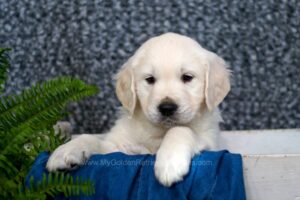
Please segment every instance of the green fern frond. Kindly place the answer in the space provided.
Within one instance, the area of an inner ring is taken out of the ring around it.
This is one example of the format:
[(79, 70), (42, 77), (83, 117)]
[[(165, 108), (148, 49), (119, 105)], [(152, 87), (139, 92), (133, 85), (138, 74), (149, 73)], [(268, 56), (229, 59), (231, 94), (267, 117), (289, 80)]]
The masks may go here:
[(18, 170), (13, 164), (13, 163), (8, 160), (6, 156), (2, 155), (0, 155), (0, 168), (2, 172), (6, 173), (5, 175), (8, 177), (14, 176), (18, 171)]
[(7, 141), (0, 141), (7, 144), (5, 145), (0, 145), (4, 147), (0, 153), (4, 154), (15, 148), (19, 149), (21, 143), (31, 134), (36, 133), (46, 128), (52, 127), (58, 120), (65, 116), (64, 110), (68, 102), (76, 101), (84, 97), (94, 94), (98, 91), (96, 87), (88, 85), (79, 80), (68, 77), (64, 77), (62, 78), (54, 79), (42, 84), (40, 84), (25, 91), (19, 95), (14, 95), (6, 97), (3, 97), (0, 103), (0, 135), (4, 133), (10, 135), (6, 137)]
[(7, 79), (7, 73), (9, 66), (9, 62), (7, 54), (8, 50), (9, 51), (11, 50), (7, 48), (0, 48), (0, 94), (3, 91), (4, 87), (5, 80)]
[(53, 152), (56, 148), (62, 144), (67, 142), (70, 139), (60, 133), (55, 133), (55, 132), (52, 128), (51, 130), (47, 130), (40, 132), (40, 133), (29, 138), (27, 142), (28, 142), (25, 146), (25, 153), (26, 155), (34, 158), (40, 153), (40, 149), (42, 149), (45, 151), (49, 152)]
[[(13, 95), (2, 98), (0, 104), (0, 121), (4, 120), (0, 125), (0, 131), (4, 131), (15, 127), (21, 124), (25, 121), (29, 121), (28, 117), (32, 116), (33, 114), (37, 115), (48, 109), (55, 111), (56, 110), (61, 112), (62, 108), (68, 103), (72, 101), (77, 101), (82, 98), (88, 96), (92, 95), (98, 92), (98, 90), (95, 86), (87, 85), (80, 80), (69, 77), (63, 77), (61, 78), (57, 78), (35, 86), (31, 88), (26, 90), (19, 95)], [(51, 109), (56, 108), (58, 109)]]
[(84, 195), (89, 196), (95, 193), (94, 187), (93, 183), (87, 180), (83, 180), (78, 177), (74, 179), (71, 175), (58, 172), (55, 173), (45, 174), (43, 174), (43, 179), (36, 184), (35, 183), (33, 177), (30, 178), (30, 187), (19, 186), (19, 197), (24, 197), (38, 198), (41, 194), (45, 194), (53, 197), (58, 194), (62, 194), (66, 197), (68, 197), (78, 195)]

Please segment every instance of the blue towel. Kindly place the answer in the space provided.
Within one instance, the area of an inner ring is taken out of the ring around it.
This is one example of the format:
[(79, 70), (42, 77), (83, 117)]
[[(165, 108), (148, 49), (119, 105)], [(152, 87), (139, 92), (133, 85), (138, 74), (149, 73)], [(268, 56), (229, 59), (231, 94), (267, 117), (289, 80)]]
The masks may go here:
[[(155, 156), (151, 155), (126, 155), (122, 153), (114, 153), (103, 155), (94, 155), (83, 166), (76, 170), (69, 172), (73, 177), (81, 176), (80, 177), (94, 181), (96, 193), (92, 196), (82, 196), (72, 197), (69, 199), (108, 199), (125, 200), (129, 199), (156, 200), (161, 199), (165, 200), (170, 199), (181, 199), (200, 200), (204, 199), (219, 200), (242, 200), (246, 199), (245, 194), (242, 169), (242, 160), (240, 155), (236, 154), (232, 154), (224, 150), (225, 151), (214, 152), (206, 151), (198, 155), (193, 158), (189, 173), (185, 177), (183, 181), (179, 182), (168, 188), (161, 185), (156, 179), (154, 175), (154, 168)], [(45, 166), (49, 157), (48, 153), (44, 152), (37, 157), (35, 162), (26, 179), (26, 184), (29, 185), (29, 180), (32, 175), (36, 181), (41, 179), (43, 173), (47, 173)]]

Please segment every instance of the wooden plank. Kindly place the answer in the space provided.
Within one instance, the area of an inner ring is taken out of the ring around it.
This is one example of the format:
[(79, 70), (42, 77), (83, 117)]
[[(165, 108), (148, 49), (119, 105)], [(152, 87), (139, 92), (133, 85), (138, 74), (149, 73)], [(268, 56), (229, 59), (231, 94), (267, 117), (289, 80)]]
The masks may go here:
[(245, 185), (247, 197), (248, 200), (300, 200), (300, 155), (253, 155), (249, 156), (243, 156), (243, 162)]
[(228, 149), (230, 152), (244, 154), (244, 155), (259, 154), (300, 154), (300, 129), (280, 129), (278, 130), (262, 130), (240, 131), (225, 131), (220, 134), (220, 138), (219, 145), (220, 149)]
[(243, 160), (244, 178), (247, 197), (248, 200), (300, 200), (300, 129), (287, 129), (283, 130), (262, 130), (240, 131), (225, 131), (220, 134), (220, 149), (228, 149), (230, 152), (243, 154)]

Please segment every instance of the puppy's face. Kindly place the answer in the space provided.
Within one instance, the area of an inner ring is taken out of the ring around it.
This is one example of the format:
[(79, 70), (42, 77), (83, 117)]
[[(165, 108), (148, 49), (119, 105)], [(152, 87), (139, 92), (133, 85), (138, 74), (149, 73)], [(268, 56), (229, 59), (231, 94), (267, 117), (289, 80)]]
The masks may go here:
[(193, 120), (197, 114), (200, 114), (201, 106), (205, 105), (211, 110), (219, 104), (228, 92), (229, 86), (228, 72), (226, 70), (224, 61), (212, 53), (205, 50), (192, 39), (177, 34), (169, 33), (158, 37), (152, 38), (142, 45), (132, 58), (125, 64), (118, 76), (117, 87), (117, 94), (124, 107), (133, 113), (135, 109), (137, 101), (138, 101), (145, 116), (153, 123), (169, 127), (186, 124)]
[(166, 126), (170, 126), (188, 123), (195, 117), (204, 98), (204, 72), (198, 64), (195, 55), (190, 51), (182, 46), (171, 42), (155, 44), (145, 50), (145, 56), (141, 58), (139, 65), (134, 72), (137, 96), (144, 113), (151, 122), (161, 124)]

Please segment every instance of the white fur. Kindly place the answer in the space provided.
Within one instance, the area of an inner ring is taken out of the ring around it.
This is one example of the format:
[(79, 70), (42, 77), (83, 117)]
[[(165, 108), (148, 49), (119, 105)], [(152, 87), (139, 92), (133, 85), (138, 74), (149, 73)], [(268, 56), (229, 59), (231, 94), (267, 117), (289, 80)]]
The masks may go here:
[[(215, 149), (217, 144), (218, 124), (222, 119), (216, 106), (223, 100), (230, 88), (229, 75), (224, 61), (215, 54), (204, 49), (196, 42), (190, 38), (173, 33), (167, 33), (150, 39), (142, 45), (132, 57), (126, 62), (117, 76), (116, 93), (125, 110), (110, 132), (100, 138), (90, 135), (83, 135), (56, 149), (47, 163), (47, 170), (52, 171), (60, 169), (69, 169), (84, 162), (90, 155), (98, 153), (107, 153), (119, 151), (129, 154), (157, 154), (155, 165), (155, 174), (159, 182), (167, 187), (182, 179), (188, 173), (191, 159), (194, 155), (205, 149)], [(170, 99), (179, 106), (174, 117), (163, 118), (156, 107), (166, 99)], [(181, 79), (182, 74), (191, 74), (194, 78), (189, 83), (184, 83)], [(149, 84), (144, 80), (149, 75), (154, 76), (156, 81), (153, 85)]]

